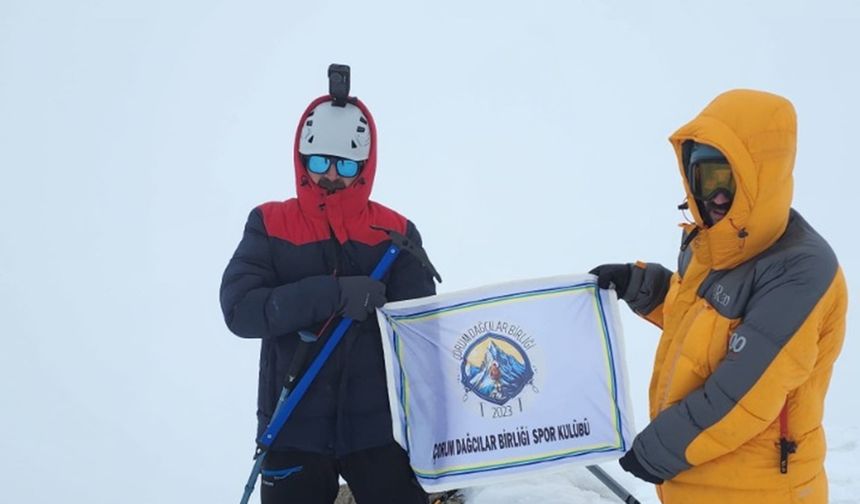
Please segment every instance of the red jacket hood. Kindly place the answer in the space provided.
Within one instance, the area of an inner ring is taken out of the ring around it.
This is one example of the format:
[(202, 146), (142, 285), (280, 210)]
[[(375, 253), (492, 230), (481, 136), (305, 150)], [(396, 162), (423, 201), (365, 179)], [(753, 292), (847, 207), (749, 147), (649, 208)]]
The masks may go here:
[[(310, 103), (301, 117), (295, 134), (294, 149), (294, 164), (297, 195), (301, 211), (314, 220), (321, 219), (325, 220), (334, 232), (339, 241), (343, 243), (352, 235), (358, 234), (365, 235), (368, 231), (364, 229), (349, 229), (358, 226), (365, 227), (370, 206), (369, 198), (375, 176), (378, 138), (374, 119), (364, 103), (356, 98), (350, 98), (351, 102), (361, 110), (368, 122), (371, 141), (369, 156), (364, 165), (360, 174), (350, 186), (329, 195), (326, 190), (312, 182), (302, 162), (299, 147), (302, 128), (310, 112), (320, 104), (332, 100), (328, 95), (317, 98)], [(385, 238), (384, 232), (373, 231), (380, 234), (380, 240)]]

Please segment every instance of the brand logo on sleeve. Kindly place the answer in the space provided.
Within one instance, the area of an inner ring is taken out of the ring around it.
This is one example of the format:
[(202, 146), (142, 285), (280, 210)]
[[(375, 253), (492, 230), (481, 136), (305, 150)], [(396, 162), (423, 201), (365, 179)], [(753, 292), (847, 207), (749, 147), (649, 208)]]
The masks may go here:
[(729, 343), (729, 349), (731, 352), (738, 353), (742, 351), (746, 345), (747, 341), (746, 337), (742, 336), (736, 332), (731, 335)]
[(731, 301), (731, 296), (725, 292), (725, 287), (721, 284), (717, 284), (713, 293), (712, 298), (714, 302), (722, 306), (727, 306)]

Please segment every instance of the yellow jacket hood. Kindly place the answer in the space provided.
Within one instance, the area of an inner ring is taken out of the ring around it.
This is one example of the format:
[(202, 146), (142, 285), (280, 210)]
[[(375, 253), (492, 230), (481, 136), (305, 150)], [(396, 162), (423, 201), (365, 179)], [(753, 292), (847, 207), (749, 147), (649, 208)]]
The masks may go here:
[[(669, 139), (674, 147), (691, 211), (709, 250), (713, 268), (718, 270), (731, 268), (755, 256), (772, 245), (782, 234), (787, 226), (793, 191), (793, 171), (796, 149), (796, 115), (793, 105), (785, 98), (769, 93), (750, 90), (732, 90), (718, 96), (694, 119), (679, 129)], [(687, 150), (683, 145), (689, 140), (713, 146), (725, 155), (732, 167), (737, 186), (737, 190), (731, 208), (725, 218), (711, 228), (706, 228), (695, 204), (686, 175), (686, 162)]]

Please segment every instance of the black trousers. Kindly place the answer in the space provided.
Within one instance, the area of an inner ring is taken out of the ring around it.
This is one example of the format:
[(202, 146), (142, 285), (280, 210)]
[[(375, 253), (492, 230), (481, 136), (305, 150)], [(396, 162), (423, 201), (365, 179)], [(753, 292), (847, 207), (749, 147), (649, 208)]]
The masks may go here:
[(335, 501), (339, 487), (338, 475), (342, 475), (348, 484), (357, 504), (428, 504), (427, 496), (416, 480), (408, 461), (408, 456), (398, 444), (393, 443), (384, 446), (360, 451), (338, 458), (316, 453), (297, 451), (269, 452), (263, 465), (261, 490), (262, 504), (331, 504)]

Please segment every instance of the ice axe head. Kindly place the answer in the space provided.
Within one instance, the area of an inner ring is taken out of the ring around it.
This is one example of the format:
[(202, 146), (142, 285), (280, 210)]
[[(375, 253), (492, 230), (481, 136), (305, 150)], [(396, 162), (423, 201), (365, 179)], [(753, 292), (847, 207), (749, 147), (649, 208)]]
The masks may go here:
[(396, 246), (402, 251), (408, 252), (418, 260), (432, 275), (440, 284), (443, 280), (430, 261), (424, 249), (419, 244), (394, 230), (374, 225), (369, 226), (373, 229), (385, 232)]

